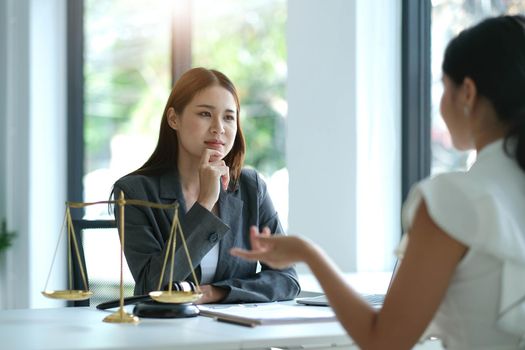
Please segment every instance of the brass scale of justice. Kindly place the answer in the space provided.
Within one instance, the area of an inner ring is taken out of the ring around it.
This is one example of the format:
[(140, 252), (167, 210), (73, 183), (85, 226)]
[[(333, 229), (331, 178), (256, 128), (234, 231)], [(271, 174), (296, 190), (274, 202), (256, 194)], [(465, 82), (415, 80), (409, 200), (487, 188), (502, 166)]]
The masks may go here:
[[(178, 216), (179, 204), (176, 202), (172, 204), (162, 204), (132, 199), (126, 200), (122, 192), (118, 200), (90, 202), (66, 202), (66, 211), (64, 221), (44, 289), (42, 293), (45, 297), (62, 300), (77, 301), (89, 299), (93, 294), (89, 289), (78, 246), (72, 222), (70, 208), (81, 208), (98, 204), (114, 204), (118, 205), (120, 216), (119, 234), (120, 238), (120, 278), (119, 309), (103, 319), (104, 322), (115, 323), (139, 323), (139, 317), (124, 311), (123, 264), (124, 255), (123, 250), (125, 239), (124, 225), (125, 221), (124, 210), (125, 205), (134, 205), (165, 209), (174, 209), (174, 214), (159, 282), (157, 290), (149, 293), (150, 298), (159, 303), (182, 305), (191, 303), (199, 299), (203, 294), (198, 283)], [(61, 240), (63, 235), (65, 225), (67, 227), (68, 261), (69, 289), (63, 290), (48, 290), (47, 287)], [(174, 260), (176, 248), (177, 232), (178, 230), (195, 283), (195, 291), (173, 290)], [(71, 247), (73, 247), (80, 269), (84, 290), (72, 290), (72, 264)], [(168, 290), (160, 290), (162, 283), (168, 259), (170, 255), (170, 274)]]

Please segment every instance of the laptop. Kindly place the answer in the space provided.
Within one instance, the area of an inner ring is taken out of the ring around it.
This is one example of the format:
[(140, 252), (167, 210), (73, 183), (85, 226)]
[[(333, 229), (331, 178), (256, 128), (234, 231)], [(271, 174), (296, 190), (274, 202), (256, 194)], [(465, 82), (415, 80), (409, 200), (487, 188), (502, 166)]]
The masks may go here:
[[(326, 295), (322, 294), (320, 295), (298, 298), (297, 298), (295, 302), (303, 305), (318, 306), (330, 306)], [(375, 308), (379, 308), (383, 305), (385, 294), (360, 294), (362, 298), (364, 298), (369, 304)], [(398, 261), (396, 261), (389, 283), (388, 290), (391, 285), (398, 265)]]
[[(330, 306), (326, 295), (323, 294), (318, 296), (299, 298), (295, 300), (299, 304), (314, 306)], [(360, 294), (368, 303), (374, 307), (379, 308), (383, 305), (385, 294)]]

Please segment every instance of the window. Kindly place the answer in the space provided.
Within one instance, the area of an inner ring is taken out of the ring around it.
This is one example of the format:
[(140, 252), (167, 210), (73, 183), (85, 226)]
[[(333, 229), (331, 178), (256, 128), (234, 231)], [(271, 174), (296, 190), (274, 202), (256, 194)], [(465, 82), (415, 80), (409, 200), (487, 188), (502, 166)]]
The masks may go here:
[(237, 87), (241, 103), (241, 123), (247, 143), (246, 165), (254, 167), (265, 176), (272, 199), (285, 229), (287, 225), (288, 201), (287, 172), (285, 166), (285, 118), (287, 111), (285, 92), (287, 72), (286, 55), (286, 0), (253, 0), (249, 1), (229, 0), (222, 1), (206, 0), (193, 0), (192, 65), (219, 69), (229, 77)]
[[(84, 35), (85, 39), (84, 74), (85, 83), (84, 122), (84, 140), (85, 148), (83, 181), (84, 189), (84, 201), (94, 201), (108, 199), (113, 183), (120, 177), (142, 165), (153, 150), (156, 143), (159, 124), (159, 117), (162, 113), (171, 83), (170, 41), (171, 13), (165, 10), (164, 0), (155, 0), (146, 2), (138, 0), (86, 0), (85, 7)], [(87, 207), (86, 218), (97, 218), (108, 215), (107, 209), (102, 206)]]
[[(156, 145), (161, 116), (172, 85), (172, 77), (191, 67), (184, 57), (191, 57), (191, 66), (204, 66), (222, 71), (232, 79), (239, 91), (241, 102), (241, 120), (247, 143), (246, 165), (256, 167), (266, 178), (271, 196), (283, 222), (286, 227), (288, 205), (287, 175), (285, 165), (285, 116), (288, 108), (285, 97), (286, 67), (286, 46), (285, 42), (286, 0), (226, 0), (221, 2), (206, 0), (168, 2), (161, 0), (82, 0), (68, 3), (69, 43), (69, 76), (81, 89), (70, 89), (69, 103), (70, 123), (69, 200), (98, 201), (108, 199), (114, 182), (122, 176), (136, 169), (146, 161)], [(100, 271), (91, 268), (90, 279), (108, 280), (107, 263), (119, 267), (118, 245), (112, 244), (115, 254), (101, 259)], [(104, 205), (86, 207), (84, 218), (92, 220), (113, 217)], [(108, 240), (103, 233), (85, 235), (85, 247), (108, 246)], [(125, 272), (125, 283), (134, 283), (129, 271)], [(182, 23), (192, 23), (190, 30), (181, 27)], [(190, 45), (185, 41), (190, 32)], [(79, 31), (84, 35), (71, 37)], [(178, 21), (182, 16), (186, 21)]]
[[(120, 177), (142, 165), (154, 148), (159, 124), (159, 114), (163, 110), (171, 82), (171, 63), (170, 59), (171, 45), (171, 12), (166, 10), (162, 0), (144, 2), (139, 0), (86, 0), (84, 4), (84, 53), (83, 72), (84, 76), (83, 135), (84, 146), (83, 201), (91, 202), (109, 199), (113, 183)], [(119, 243), (115, 230), (86, 230), (82, 240), (85, 248), (86, 263), (90, 265), (89, 277), (92, 284), (105, 285), (107, 289), (100, 289), (92, 301), (93, 304), (118, 296)], [(86, 207), (84, 218), (93, 220), (112, 217), (105, 204)], [(127, 295), (132, 294), (133, 279), (126, 265), (124, 279)]]
[(476, 151), (466, 152), (459, 152), (453, 148), (450, 135), (441, 117), (439, 109), (440, 100), (443, 89), (441, 81), (442, 73), (441, 67), (444, 51), (449, 41), (462, 30), (478, 22), (487, 17), (503, 14), (525, 13), (525, 2), (521, 0), (508, 0), (504, 1), (494, 0), (432, 0), (431, 57), (431, 151), (432, 149), (431, 173), (438, 173), (453, 170), (466, 169), (474, 160)]
[[(160, 118), (171, 87), (171, 36), (172, 20), (183, 7), (166, 8), (165, 2), (158, 0), (150, 2), (120, 0), (116, 1), (98, 0), (85, 0), (84, 117), (84, 142), (85, 148), (83, 182), (84, 201), (107, 199), (115, 180), (142, 165), (153, 150), (157, 140)], [(248, 148), (246, 165), (255, 167), (267, 177), (270, 189), (274, 186), (278, 187), (274, 200), (279, 208), (282, 219), (286, 221), (287, 197), (279, 195), (287, 193), (285, 162), (285, 116), (288, 108), (285, 97), (286, 69), (286, 47), (285, 38), (286, 0), (252, 1), (229, 0), (225, 1), (197, 0), (191, 2), (192, 32), (192, 65), (219, 69), (231, 78), (238, 88), (241, 101), (241, 117)], [(104, 208), (90, 207), (86, 213), (88, 219), (108, 215)]]

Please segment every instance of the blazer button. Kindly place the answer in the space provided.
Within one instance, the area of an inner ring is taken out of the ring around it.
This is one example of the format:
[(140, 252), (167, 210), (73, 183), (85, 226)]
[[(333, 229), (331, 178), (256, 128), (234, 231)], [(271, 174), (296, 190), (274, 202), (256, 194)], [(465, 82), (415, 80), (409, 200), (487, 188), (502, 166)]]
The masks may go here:
[(215, 231), (214, 233), (211, 233), (208, 238), (209, 242), (214, 243), (218, 240), (218, 235)]

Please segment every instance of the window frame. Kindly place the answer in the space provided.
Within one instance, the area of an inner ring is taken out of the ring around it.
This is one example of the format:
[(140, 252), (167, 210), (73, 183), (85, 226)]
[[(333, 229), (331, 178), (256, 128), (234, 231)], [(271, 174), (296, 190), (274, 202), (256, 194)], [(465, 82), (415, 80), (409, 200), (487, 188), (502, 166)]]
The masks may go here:
[(403, 0), (402, 5), (402, 118), (402, 195), (402, 201), (404, 202), (412, 185), (430, 174), (431, 164), (431, 36), (431, 13), (432, 7), (431, 0), (414, 1), (410, 0)]
[[(82, 181), (84, 169), (84, 83), (83, 67), (84, 61), (84, 32), (83, 28), (84, 12), (84, 0), (67, 1), (66, 19), (67, 33), (66, 43), (67, 47), (67, 108), (67, 198), (71, 201), (83, 201), (83, 185)], [(81, 210), (72, 212), (73, 219), (80, 219), (83, 214)]]

